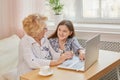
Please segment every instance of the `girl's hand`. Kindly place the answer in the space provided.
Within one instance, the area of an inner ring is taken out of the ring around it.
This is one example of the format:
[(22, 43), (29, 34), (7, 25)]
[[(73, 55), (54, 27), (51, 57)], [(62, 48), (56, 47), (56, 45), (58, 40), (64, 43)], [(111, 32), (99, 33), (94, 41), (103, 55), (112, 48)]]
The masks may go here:
[(85, 50), (79, 50), (79, 56), (80, 60), (83, 60), (81, 61), (85, 60)]

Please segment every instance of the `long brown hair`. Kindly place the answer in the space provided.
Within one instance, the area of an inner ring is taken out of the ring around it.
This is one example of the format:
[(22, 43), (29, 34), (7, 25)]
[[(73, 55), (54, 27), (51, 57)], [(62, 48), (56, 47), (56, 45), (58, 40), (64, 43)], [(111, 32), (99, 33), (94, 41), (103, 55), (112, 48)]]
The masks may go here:
[(57, 26), (57, 27), (54, 33), (48, 37), (48, 39), (53, 38), (57, 38), (58, 37), (57, 34), (58, 29), (60, 25), (65, 25), (68, 29), (68, 30), (72, 32), (73, 33), (69, 36), (67, 37), (70, 38), (71, 38), (75, 36), (75, 33), (73, 23), (69, 20), (62, 20)]

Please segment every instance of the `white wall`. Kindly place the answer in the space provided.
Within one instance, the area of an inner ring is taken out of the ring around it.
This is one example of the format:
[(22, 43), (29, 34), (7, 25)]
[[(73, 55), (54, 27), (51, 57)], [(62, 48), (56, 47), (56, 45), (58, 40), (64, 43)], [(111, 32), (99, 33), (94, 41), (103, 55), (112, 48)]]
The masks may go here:
[[(101, 41), (105, 41), (116, 42), (120, 42), (120, 34), (116, 34), (104, 33), (100, 33), (101, 35), (101, 39), (100, 37)], [(77, 38), (88, 40), (89, 39), (96, 34), (99, 34), (95, 32), (85, 32), (75, 31)], [(47, 32), (47, 36), (49, 36), (52, 32), (53, 34), (54, 30), (50, 30)]]
[[(105, 41), (116, 42), (120, 42), (120, 25), (105, 24), (74, 24), (75, 32), (77, 37), (81, 39), (88, 39), (92, 37), (94, 35), (99, 33), (100, 35), (101, 33), (101, 41)], [(49, 30), (47, 34), (49, 35), (54, 32), (54, 31), (56, 28), (56, 26), (52, 23), (48, 23), (48, 30)]]
[[(46, 9), (45, 6), (45, 0), (0, 0), (0, 39), (1, 39), (10, 35), (16, 32), (16, 31), (18, 27), (21, 28), (22, 26), (22, 22), (23, 18), (30, 14), (34, 13), (38, 13), (45, 14)], [(79, 37), (84, 39), (85, 37), (85, 40), (88, 36), (88, 34), (92, 34), (91, 35), (95, 33), (102, 33), (102, 40), (115, 41), (120, 41), (120, 25), (102, 25), (101, 27), (101, 24), (97, 25), (99, 24), (94, 25), (90, 24), (77, 24), (79, 25), (75, 25), (75, 29), (77, 30), (76, 33)], [(51, 31), (53, 28), (53, 30), (55, 29), (55, 25), (49, 25), (48, 23), (48, 27)]]
[[(105, 41), (116, 42), (120, 42), (120, 35), (118, 34), (114, 34), (106, 33), (108, 34), (104, 33), (100, 33), (101, 35), (101, 39), (100, 37), (101, 41)], [(98, 33), (94, 32), (81, 32), (77, 31), (76, 34), (80, 39), (89, 39), (94, 35)]]

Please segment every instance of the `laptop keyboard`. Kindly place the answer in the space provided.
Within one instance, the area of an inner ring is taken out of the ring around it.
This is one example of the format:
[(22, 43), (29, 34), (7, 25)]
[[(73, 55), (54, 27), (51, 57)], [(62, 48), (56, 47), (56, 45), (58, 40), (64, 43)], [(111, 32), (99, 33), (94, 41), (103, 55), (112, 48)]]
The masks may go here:
[(65, 61), (65, 62), (58, 66), (58, 67), (70, 69), (79, 70), (84, 68), (84, 61), (81, 61), (78, 57), (74, 56), (73, 58)]
[(80, 69), (84, 67), (84, 61), (80, 61), (78, 62), (72, 66), (71, 67), (71, 68), (76, 69)]
[(67, 61), (65, 61), (62, 65), (66, 66), (67, 67), (72, 66), (70, 65), (74, 62), (71, 60)]

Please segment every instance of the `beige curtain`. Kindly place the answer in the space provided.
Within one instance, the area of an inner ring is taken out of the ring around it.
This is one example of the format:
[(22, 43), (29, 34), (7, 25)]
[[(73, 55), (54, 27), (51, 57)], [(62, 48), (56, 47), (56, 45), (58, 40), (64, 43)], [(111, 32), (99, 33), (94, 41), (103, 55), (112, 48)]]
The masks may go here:
[(9, 0), (0, 0), (0, 11), (1, 9), (0, 16), (0, 39), (8, 36), (14, 33), (14, 29), (12, 28), (16, 27), (17, 23), (16, 23), (18, 15), (17, 16), (17, 11), (15, 9), (17, 8), (16, 1), (17, 0), (11, 0), (13, 1)]
[(15, 31), (19, 31), (17, 30), (22, 28), (22, 22), (23, 18), (30, 14), (37, 13), (38, 13), (44, 14), (45, 12), (45, 0), (0, 0), (0, 39), (7, 37), (15, 33), (17, 32)]

